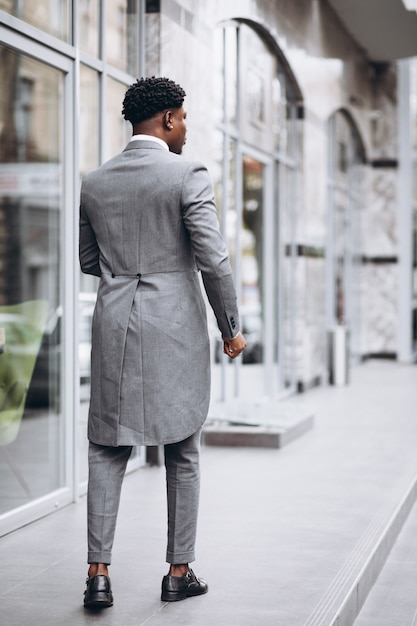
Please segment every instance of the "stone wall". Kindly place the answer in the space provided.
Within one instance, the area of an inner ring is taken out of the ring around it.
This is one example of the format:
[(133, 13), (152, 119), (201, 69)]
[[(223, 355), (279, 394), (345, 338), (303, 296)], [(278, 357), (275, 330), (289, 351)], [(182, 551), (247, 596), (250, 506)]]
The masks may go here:
[(295, 327), (297, 331), (296, 359), (297, 379), (300, 389), (326, 379), (326, 334), (328, 322), (326, 317), (326, 246), (328, 231), (329, 118), (337, 111), (343, 109), (355, 125), (362, 142), (369, 167), (368, 185), (360, 219), (362, 265), (359, 285), (354, 286), (360, 297), (359, 333), (356, 342), (361, 356), (372, 354), (390, 355), (396, 352), (397, 286), (397, 218), (396, 71), (392, 65), (371, 65), (327, 4), (318, 1), (292, 0), (208, 0), (204, 3), (191, 0), (161, 0), (160, 14), (148, 15), (147, 59), (152, 72), (167, 75), (181, 83), (186, 90), (190, 140), (185, 151), (186, 157), (202, 159), (210, 168), (214, 131), (211, 102), (212, 90), (212, 72), (215, 54), (213, 31), (223, 21), (233, 19), (243, 20), (266, 33), (279, 47), (297, 81), (303, 97), (302, 143), (299, 155), (300, 163), (298, 199), (294, 208), (297, 214), (297, 284), (289, 286), (296, 292), (297, 310)]

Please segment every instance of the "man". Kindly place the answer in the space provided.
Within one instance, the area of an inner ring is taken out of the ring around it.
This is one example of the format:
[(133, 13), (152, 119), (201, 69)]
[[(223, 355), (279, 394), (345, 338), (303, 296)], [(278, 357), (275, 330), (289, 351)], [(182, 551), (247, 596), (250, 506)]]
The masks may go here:
[(188, 563), (193, 562), (199, 497), (199, 448), (201, 429), (207, 415), (210, 391), (210, 364), (206, 312), (197, 271), (201, 271), (205, 289), (223, 337), (224, 353), (235, 359), (247, 345), (240, 331), (235, 291), (228, 256), (219, 231), (212, 190), (206, 168), (198, 162), (190, 162), (180, 158), (186, 135), (186, 113), (183, 107), (185, 91), (170, 79), (153, 77), (136, 81), (126, 92), (122, 111), (124, 118), (132, 123), (133, 137), (123, 152), (84, 178), (81, 191), (80, 216), (80, 262), (82, 271), (100, 277), (92, 334), (92, 372), (89, 416), (88, 559), (89, 567), (84, 605), (89, 608), (112, 606), (113, 598), (108, 574), (122, 483), (132, 445), (164, 445), (168, 511), (168, 542), (166, 559), (170, 566), (168, 574), (163, 577), (161, 600), (176, 601), (208, 592), (207, 582), (195, 576)]

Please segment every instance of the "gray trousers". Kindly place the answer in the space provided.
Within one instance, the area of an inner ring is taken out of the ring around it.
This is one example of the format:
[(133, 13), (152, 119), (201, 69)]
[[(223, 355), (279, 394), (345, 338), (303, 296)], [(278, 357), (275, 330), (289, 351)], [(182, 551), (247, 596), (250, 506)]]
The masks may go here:
[[(200, 482), (199, 459), (201, 429), (184, 441), (164, 446), (164, 451), (166, 474), (168, 521), (168, 535), (166, 561), (172, 564), (188, 563), (195, 560), (195, 544), (199, 499)], [(90, 442), (89, 447), (89, 474), (87, 504), (88, 508), (88, 563), (111, 563), (112, 551), (122, 484), (128, 460), (132, 450), (132, 446), (111, 447), (101, 446)]]

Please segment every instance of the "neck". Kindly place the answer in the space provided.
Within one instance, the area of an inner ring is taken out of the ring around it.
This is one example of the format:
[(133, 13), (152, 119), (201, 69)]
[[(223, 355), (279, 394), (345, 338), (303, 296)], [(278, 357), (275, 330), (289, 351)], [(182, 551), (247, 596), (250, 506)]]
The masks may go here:
[(141, 123), (133, 125), (133, 135), (142, 134), (153, 136), (161, 139), (165, 140), (164, 134), (160, 128), (157, 128), (154, 124), (146, 123), (146, 121)]

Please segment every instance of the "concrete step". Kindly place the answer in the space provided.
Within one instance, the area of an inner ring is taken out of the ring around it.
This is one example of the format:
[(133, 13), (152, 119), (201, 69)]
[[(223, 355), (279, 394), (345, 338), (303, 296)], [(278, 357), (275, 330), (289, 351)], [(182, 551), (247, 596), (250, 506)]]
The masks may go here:
[(356, 621), (354, 626), (417, 626), (417, 505), (414, 506), (401, 531), (389, 556)]
[(203, 431), (203, 441), (205, 445), (214, 446), (226, 446), (280, 448), (302, 435), (312, 428), (314, 424), (314, 415), (311, 408), (301, 403), (288, 403), (268, 400), (250, 401), (234, 401), (214, 404), (210, 409), (209, 416)]
[[(326, 592), (303, 626), (372, 626), (410, 626), (412, 622), (400, 621), (384, 621), (381, 616), (383, 611), (373, 621), (369, 621), (369, 615), (357, 618), (380, 574), (409, 514), (417, 499), (417, 474), (410, 480), (399, 485), (387, 495), (385, 506), (377, 512), (374, 518), (360, 538), (351, 554), (328, 587)], [(415, 604), (417, 585), (414, 591), (414, 607)], [(417, 618), (412, 625), (417, 626)], [(417, 559), (415, 565), (417, 575)], [(417, 542), (414, 536), (414, 546)]]

